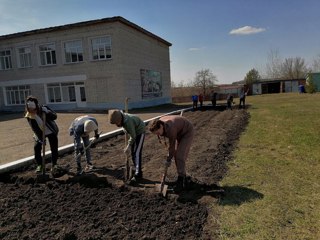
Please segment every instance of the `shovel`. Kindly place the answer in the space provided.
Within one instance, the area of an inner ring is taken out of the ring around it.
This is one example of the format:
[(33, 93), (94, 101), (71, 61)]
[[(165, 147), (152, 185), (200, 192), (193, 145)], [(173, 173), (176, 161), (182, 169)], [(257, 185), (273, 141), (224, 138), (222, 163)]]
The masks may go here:
[[(132, 176), (132, 166), (130, 164), (129, 157), (125, 152), (125, 163), (124, 174), (124, 178), (125, 182), (129, 182), (127, 181), (131, 180)], [(125, 102), (125, 113), (128, 113), (128, 103), (129, 99), (130, 98), (126, 97)], [(129, 134), (125, 133), (125, 147), (127, 146), (128, 142), (128, 135)]]
[(42, 119), (43, 123), (42, 128), (42, 160), (42, 174), (40, 174), (37, 176), (39, 181), (45, 181), (50, 177), (48, 176), (50, 175), (46, 174), (45, 163), (45, 147), (46, 143), (45, 138), (46, 138), (45, 134), (46, 120), (46, 114), (44, 111), (42, 114)]
[[(94, 145), (95, 139), (94, 139), (92, 140), (91, 140), (87, 146), (83, 149), (83, 153), (85, 153), (87, 149), (89, 149), (90, 148), (93, 143)], [(81, 156), (82, 154), (82, 152), (79, 152), (76, 157), (77, 158)], [(102, 132), (102, 131), (98, 134), (100, 135)]]
[(158, 193), (163, 195), (163, 197), (166, 197), (168, 187), (169, 186), (165, 184), (166, 177), (168, 168), (168, 167), (166, 164), (164, 171), (161, 181), (161, 183), (160, 184), (156, 184), (155, 187), (157, 193), (158, 191)]

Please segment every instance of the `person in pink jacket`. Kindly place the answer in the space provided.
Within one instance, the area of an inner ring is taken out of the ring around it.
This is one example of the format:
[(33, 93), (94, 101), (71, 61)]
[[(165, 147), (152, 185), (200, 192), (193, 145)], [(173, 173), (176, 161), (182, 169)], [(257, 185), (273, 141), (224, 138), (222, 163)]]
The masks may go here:
[(168, 155), (165, 161), (165, 165), (169, 167), (171, 164), (172, 157), (173, 159), (174, 157), (178, 175), (178, 179), (176, 183), (174, 188), (175, 192), (179, 192), (185, 188), (186, 180), (186, 162), (188, 155), (193, 139), (194, 135), (194, 131), (193, 124), (186, 118), (181, 116), (173, 115), (168, 115), (152, 121), (149, 126), (149, 131), (158, 136), (159, 141), (161, 144), (161, 137), (163, 137), (164, 142), (167, 147), (166, 138), (168, 138), (169, 142), (168, 151)]

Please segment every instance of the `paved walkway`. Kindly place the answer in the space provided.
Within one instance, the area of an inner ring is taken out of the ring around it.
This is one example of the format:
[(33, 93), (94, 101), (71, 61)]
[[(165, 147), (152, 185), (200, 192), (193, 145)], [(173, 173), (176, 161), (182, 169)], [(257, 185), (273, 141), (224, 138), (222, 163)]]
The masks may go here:
[[(16, 113), (12, 114), (0, 114), (0, 165), (24, 158), (31, 156), (33, 156), (33, 148), (34, 142), (33, 137), (33, 133), (27, 121), (23, 116), (23, 113)], [(73, 142), (73, 138), (69, 136), (68, 128), (73, 120), (78, 116), (87, 114), (96, 118), (99, 124), (99, 130), (105, 133), (118, 129), (116, 126), (108, 123), (108, 115), (105, 113), (58, 113), (57, 123), (60, 130), (58, 137), (59, 141), (59, 147), (74, 143)], [(132, 112), (137, 115), (142, 118), (140, 119), (147, 120), (178, 109), (189, 107), (188, 105), (183, 105), (179, 106), (173, 106), (160, 108), (156, 107), (153, 109), (150, 108)], [(46, 150), (50, 149), (48, 144)]]

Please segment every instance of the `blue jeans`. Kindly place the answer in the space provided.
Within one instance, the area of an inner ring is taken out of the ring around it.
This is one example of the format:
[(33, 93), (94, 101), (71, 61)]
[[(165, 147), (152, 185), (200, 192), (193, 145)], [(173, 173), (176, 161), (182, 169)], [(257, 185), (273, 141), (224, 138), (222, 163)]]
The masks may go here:
[[(89, 144), (90, 143), (89, 138), (89, 136), (84, 136), (86, 137), (81, 137), (83, 142), (83, 145), (81, 144), (80, 137), (78, 141), (75, 137), (74, 141), (75, 159), (78, 167), (81, 167), (81, 154), (78, 153), (80, 153), (82, 149), (86, 148)], [(90, 147), (86, 149), (85, 153), (85, 157), (87, 164), (91, 164), (91, 158)]]

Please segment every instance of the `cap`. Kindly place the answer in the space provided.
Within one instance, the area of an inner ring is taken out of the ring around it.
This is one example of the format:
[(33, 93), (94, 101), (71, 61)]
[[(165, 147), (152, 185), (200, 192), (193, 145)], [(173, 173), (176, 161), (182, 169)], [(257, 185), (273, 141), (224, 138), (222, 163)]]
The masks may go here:
[(122, 114), (120, 110), (114, 109), (115, 110), (110, 110), (111, 112), (109, 115), (109, 121), (111, 124), (115, 124), (121, 121), (122, 119)]
[(94, 131), (98, 129), (98, 127), (96, 123), (92, 120), (87, 120), (86, 122), (85, 120), (84, 127), (84, 132), (88, 133)]

